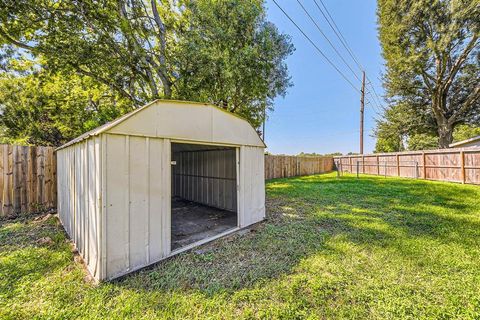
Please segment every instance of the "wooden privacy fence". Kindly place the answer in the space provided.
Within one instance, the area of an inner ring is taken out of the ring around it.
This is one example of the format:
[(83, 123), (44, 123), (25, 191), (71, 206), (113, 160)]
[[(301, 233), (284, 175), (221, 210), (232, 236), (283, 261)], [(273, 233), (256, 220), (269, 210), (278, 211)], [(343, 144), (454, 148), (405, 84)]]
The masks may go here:
[(332, 171), (334, 168), (334, 162), (332, 157), (328, 157), (314, 156), (310, 157), (304, 156), (294, 156), (272, 155), (265, 155), (265, 179), (279, 178), (308, 175), (322, 173)]
[(53, 147), (0, 145), (0, 217), (9, 217), (17, 215), (21, 213), (29, 213), (47, 210), (56, 206), (56, 161)]
[(432, 180), (456, 182), (471, 184), (480, 184), (480, 149), (446, 149), (442, 150), (437, 150), (391, 153), (346, 156), (342, 157), (335, 157), (335, 164), (338, 170), (342, 172), (358, 173), (415, 178)]

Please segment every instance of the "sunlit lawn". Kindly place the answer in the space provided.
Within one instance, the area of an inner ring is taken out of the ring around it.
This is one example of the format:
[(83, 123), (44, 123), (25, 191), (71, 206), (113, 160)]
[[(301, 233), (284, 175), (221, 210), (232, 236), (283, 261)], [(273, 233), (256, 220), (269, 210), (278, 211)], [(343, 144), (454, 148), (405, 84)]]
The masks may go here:
[[(268, 220), (248, 233), (221, 240), (199, 250), (184, 254), (114, 282), (96, 285), (84, 280), (85, 274), (80, 264), (76, 262), (62, 230), (55, 217), (43, 222), (32, 219), (0, 222), (0, 319), (37, 318), (106, 318), (110, 319), (139, 318), (210, 318), (227, 319), (250, 318), (355, 318), (359, 319), (392, 318), (446, 318), (471, 319), (480, 318), (480, 187), (454, 184), (365, 176), (358, 179), (348, 176), (337, 179), (334, 173), (300, 178), (275, 180), (267, 183)], [(41, 244), (37, 240), (49, 236), (54, 242)]]

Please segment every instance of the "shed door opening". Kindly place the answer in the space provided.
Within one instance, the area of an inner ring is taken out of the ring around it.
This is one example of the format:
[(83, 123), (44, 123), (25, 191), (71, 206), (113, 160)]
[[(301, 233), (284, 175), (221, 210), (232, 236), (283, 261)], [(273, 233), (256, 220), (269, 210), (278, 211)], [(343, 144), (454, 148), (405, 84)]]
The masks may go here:
[(236, 148), (220, 146), (172, 143), (172, 176), (171, 247), (172, 251), (204, 239), (210, 238), (231, 229), (236, 228), (238, 224), (237, 211), (236, 155)]

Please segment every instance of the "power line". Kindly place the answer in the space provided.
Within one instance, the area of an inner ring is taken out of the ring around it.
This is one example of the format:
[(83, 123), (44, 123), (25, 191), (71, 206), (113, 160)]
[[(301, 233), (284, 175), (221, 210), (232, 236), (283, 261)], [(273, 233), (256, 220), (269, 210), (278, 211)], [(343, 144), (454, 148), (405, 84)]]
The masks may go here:
[(275, 4), (283, 13), (295, 26), (302, 34), (315, 48), (322, 57), (344, 78), (344, 80), (348, 82), (353, 89), (359, 93), (360, 93), (360, 90), (356, 88), (354, 84), (348, 79), (342, 71), (338, 69), (338, 68), (322, 51), (310, 38), (298, 25), (286, 12), (277, 2), (276, 0), (272, 0)]
[(362, 81), (360, 79), (355, 72), (340, 53), (335, 46), (326, 35), (322, 30), (315, 20), (308, 12), (303, 5), (299, 0), (297, 0), (297, 2), (305, 13), (313, 23), (321, 34), (327, 41), (336, 53), (337, 54), (352, 73), (358, 81)]
[[(351, 48), (348, 43), (346, 39), (333, 18), (328, 9), (322, 0), (319, 0), (324, 10), (319, 6), (317, 0), (313, 0), (315, 4), (327, 22), (350, 56), (356, 64), (358, 68), (363, 72), (364, 68), (358, 60), (356, 56)], [(382, 104), (380, 99), (371, 81), (367, 75), (366, 77), (380, 105)]]
[(368, 82), (372, 88), (375, 95), (380, 102), (381, 102), (381, 100), (375, 89), (375, 88), (372, 83), (368, 78), (367, 76), (367, 78)]
[[(356, 64), (362, 72), (364, 69), (360, 63), (358, 61), (353, 52), (348, 45), (348, 44), (342, 34), (331, 15), (322, 0), (320, 0), (321, 3), (324, 8), (324, 10), (322, 10), (318, 4), (317, 0), (314, 0), (314, 3), (321, 13), (340, 41)], [(328, 16), (328, 19), (325, 13), (326, 12)], [(332, 21), (330, 23), (329, 17)]]

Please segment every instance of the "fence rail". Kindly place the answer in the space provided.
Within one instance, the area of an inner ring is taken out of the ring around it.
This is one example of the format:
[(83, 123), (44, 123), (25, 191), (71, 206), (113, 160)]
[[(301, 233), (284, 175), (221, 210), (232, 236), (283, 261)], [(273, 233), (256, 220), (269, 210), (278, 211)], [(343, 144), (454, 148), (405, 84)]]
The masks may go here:
[(0, 145), (0, 217), (8, 217), (15, 216), (21, 213), (27, 213), (36, 212), (56, 207), (56, 160), (54, 154), (54, 148), (37, 146), (36, 147), (9, 145)]
[(296, 156), (270, 155), (265, 155), (265, 179), (279, 178), (308, 175), (322, 173), (332, 171), (334, 170), (334, 162), (332, 157), (322, 157), (318, 156), (314, 157)]
[(426, 179), (431, 180), (457, 182), (468, 184), (480, 184), (480, 149), (446, 149), (444, 150), (435, 150), (408, 152), (390, 153), (335, 157), (334, 161), (337, 168), (340, 172), (360, 173), (389, 176), (393, 176)]

